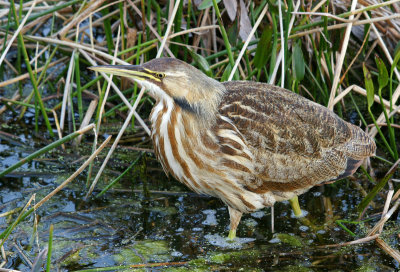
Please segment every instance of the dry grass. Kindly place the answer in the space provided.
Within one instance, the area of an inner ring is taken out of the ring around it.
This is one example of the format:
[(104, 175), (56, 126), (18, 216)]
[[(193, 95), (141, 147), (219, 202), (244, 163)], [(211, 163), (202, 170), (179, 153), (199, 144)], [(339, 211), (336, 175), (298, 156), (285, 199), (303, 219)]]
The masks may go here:
[[(87, 126), (91, 119), (96, 125), (96, 139), (93, 144), (93, 150), (97, 149), (97, 137), (100, 133), (101, 122), (110, 119), (112, 114), (124, 117), (124, 123), (86, 196), (91, 194), (114, 149), (133, 118), (136, 132), (150, 134), (146, 115), (139, 114), (139, 109), (144, 113), (150, 106), (144, 89), (130, 88), (127, 96), (122, 93), (130, 85), (123, 81), (118, 84), (105, 74), (97, 75), (87, 70), (87, 66), (113, 63), (120, 64), (138, 64), (153, 58), (164, 56), (174, 56), (192, 63), (219, 80), (239, 79), (264, 81), (283, 86), (318, 102), (343, 115), (348, 107), (358, 110), (364, 126), (376, 140), (379, 147), (378, 155), (393, 168), (388, 172), (394, 173), (399, 160), (397, 151), (399, 127), (396, 123), (399, 119), (400, 75), (397, 64), (400, 54), (397, 49), (400, 38), (400, 1), (338, 1), (304, 2), (296, 1), (265, 5), (266, 1), (246, 1), (241, 11), (231, 1), (225, 0), (218, 4), (219, 10), (212, 6), (200, 9), (196, 1), (183, 4), (179, 1), (167, 1), (170, 5), (159, 4), (155, 1), (115, 1), (93, 0), (53, 1), (35, 0), (23, 3), (22, 12), (19, 5), (6, 1), (0, 1), (0, 78), (0, 120), (5, 123), (12, 122), (15, 118), (24, 119), (28, 108), (34, 108), (37, 114), (36, 127), (47, 128), (46, 137), (57, 138), (51, 134), (56, 130), (58, 138)], [(400, 254), (380, 238), (385, 223), (399, 206), (399, 188), (388, 179), (388, 185), (379, 193), (387, 195), (386, 203), (382, 206), (382, 218), (370, 231), (365, 238), (347, 244), (371, 240), (398, 261)], [(372, 73), (372, 79), (377, 87), (380, 78), (374, 55), (380, 56), (389, 72), (390, 82), (378, 93), (365, 88), (362, 64)], [(366, 112), (367, 96), (376, 102), (370, 113)], [(302, 55), (294, 55), (295, 44), (300, 46)], [(118, 94), (120, 100), (107, 100), (112, 93)], [(31, 83), (34, 90), (28, 92), (22, 87)], [(3, 232), (1, 246), (7, 239)], [(22, 14), (18, 20), (13, 19), (15, 14)], [(263, 32), (268, 32), (265, 40), (261, 38)], [(256, 50), (257, 45), (269, 51)], [(353, 104), (353, 95), (359, 99)], [(39, 208), (44, 199), (33, 208)], [(378, 116), (375, 123), (373, 114)], [(51, 122), (47, 114), (53, 117)], [(372, 191), (371, 186), (365, 191)]]

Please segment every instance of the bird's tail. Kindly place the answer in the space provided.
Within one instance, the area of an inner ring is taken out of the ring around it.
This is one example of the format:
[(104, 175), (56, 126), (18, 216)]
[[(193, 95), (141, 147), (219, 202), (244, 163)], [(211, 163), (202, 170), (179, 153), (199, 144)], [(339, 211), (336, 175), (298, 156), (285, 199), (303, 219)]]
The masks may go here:
[[(374, 156), (375, 154), (376, 149), (376, 145), (373, 139), (365, 132), (360, 128), (356, 126), (351, 126), (353, 136), (351, 141), (347, 143), (345, 148), (346, 150), (346, 155), (356, 161), (362, 160), (371, 156)], [(356, 164), (356, 162), (352, 162), (352, 164)]]

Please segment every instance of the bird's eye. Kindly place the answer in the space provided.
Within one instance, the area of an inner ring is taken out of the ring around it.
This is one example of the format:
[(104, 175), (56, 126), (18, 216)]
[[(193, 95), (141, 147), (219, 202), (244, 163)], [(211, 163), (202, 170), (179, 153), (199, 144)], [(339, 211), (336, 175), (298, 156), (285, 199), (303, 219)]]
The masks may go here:
[(157, 78), (161, 79), (165, 77), (165, 74), (163, 73), (157, 73), (156, 76)]

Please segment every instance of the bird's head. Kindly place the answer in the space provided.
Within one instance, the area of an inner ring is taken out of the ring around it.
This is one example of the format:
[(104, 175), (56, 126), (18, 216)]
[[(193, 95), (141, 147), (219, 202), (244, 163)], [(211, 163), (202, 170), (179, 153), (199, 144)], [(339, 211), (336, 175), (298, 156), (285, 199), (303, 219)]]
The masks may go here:
[(225, 87), (217, 81), (207, 76), (199, 70), (192, 66), (182, 61), (172, 58), (158, 58), (145, 63), (142, 65), (114, 65), (94, 66), (89, 68), (93, 70), (130, 78), (147, 89), (152, 97), (159, 101), (162, 100), (172, 101), (183, 109), (201, 115), (205, 115), (214, 114), (220, 101), (221, 97), (225, 90)]

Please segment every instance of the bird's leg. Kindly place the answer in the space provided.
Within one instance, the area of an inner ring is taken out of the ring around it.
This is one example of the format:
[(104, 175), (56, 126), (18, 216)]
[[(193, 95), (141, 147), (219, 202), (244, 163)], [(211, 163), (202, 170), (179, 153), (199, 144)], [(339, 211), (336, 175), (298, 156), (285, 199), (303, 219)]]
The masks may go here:
[(298, 201), (298, 197), (297, 195), (295, 196), (289, 200), (290, 203), (295, 216), (298, 217), (302, 216), (302, 212)]
[(241, 219), (242, 213), (242, 212), (236, 210), (228, 206), (228, 209), (230, 217), (230, 229), (228, 237), (229, 240), (232, 240), (236, 238), (236, 230), (239, 223)]

